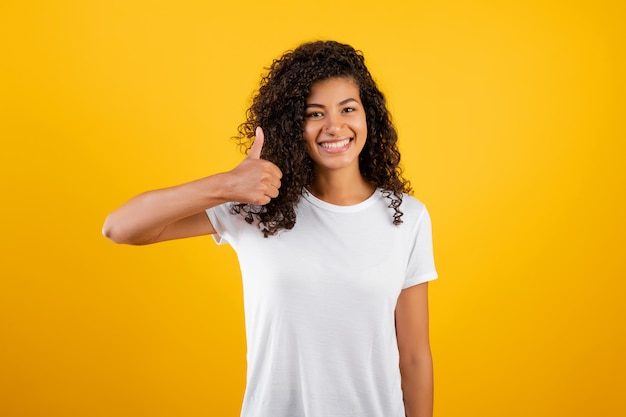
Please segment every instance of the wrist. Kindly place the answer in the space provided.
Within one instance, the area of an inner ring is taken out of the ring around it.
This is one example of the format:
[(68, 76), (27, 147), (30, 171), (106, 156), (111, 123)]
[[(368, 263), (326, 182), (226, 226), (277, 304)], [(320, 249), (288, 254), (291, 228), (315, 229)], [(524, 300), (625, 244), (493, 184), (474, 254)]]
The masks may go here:
[(231, 191), (232, 187), (230, 176), (228, 172), (220, 173), (202, 179), (202, 193), (209, 207), (218, 205), (232, 201)]

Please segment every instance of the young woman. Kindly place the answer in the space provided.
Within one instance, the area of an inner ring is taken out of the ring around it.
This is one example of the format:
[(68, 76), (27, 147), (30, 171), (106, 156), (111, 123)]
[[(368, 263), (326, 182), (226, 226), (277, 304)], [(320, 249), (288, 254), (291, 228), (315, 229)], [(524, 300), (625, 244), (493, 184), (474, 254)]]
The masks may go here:
[(242, 273), (246, 321), (248, 376), (241, 416), (247, 417), (374, 417), (432, 417), (433, 391), (432, 361), (428, 333), (427, 282), (437, 277), (433, 261), (430, 218), (423, 204), (410, 196), (410, 185), (401, 175), (397, 136), (383, 98), (364, 63), (363, 55), (350, 46), (330, 41), (305, 43), (272, 63), (239, 131), (240, 143), (248, 148), (248, 155), (236, 168), (185, 184), (138, 195), (107, 217), (103, 230), (106, 237), (117, 243), (145, 244), (211, 233), (219, 243), (228, 242), (237, 252)]

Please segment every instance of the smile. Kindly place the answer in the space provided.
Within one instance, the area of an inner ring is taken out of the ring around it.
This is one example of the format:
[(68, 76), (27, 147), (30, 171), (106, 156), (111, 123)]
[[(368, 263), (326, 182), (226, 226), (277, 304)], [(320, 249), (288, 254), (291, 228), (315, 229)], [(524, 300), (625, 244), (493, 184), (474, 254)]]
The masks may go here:
[(320, 146), (326, 149), (339, 149), (344, 147), (348, 145), (352, 138), (348, 138), (343, 140), (334, 142), (328, 142), (320, 143)]

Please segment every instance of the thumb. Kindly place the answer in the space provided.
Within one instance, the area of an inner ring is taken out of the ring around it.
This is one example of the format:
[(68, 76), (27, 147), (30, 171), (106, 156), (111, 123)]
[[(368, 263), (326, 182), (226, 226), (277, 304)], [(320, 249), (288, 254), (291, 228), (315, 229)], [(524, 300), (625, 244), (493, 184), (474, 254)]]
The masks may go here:
[(248, 156), (250, 158), (256, 159), (260, 159), (261, 151), (263, 146), (264, 140), (264, 135), (261, 127), (258, 126), (255, 133), (256, 135)]

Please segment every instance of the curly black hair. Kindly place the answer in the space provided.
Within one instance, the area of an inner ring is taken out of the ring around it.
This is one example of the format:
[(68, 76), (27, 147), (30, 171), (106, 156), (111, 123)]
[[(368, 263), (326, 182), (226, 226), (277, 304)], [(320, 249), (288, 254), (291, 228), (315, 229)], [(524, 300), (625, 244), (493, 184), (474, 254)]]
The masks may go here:
[(247, 154), (251, 147), (257, 126), (262, 126), (265, 137), (261, 158), (270, 161), (279, 167), (283, 174), (279, 195), (266, 205), (260, 206), (243, 203), (233, 203), (230, 210), (234, 214), (245, 214), (247, 223), (253, 223), (255, 216), (265, 237), (275, 235), (280, 229), (292, 229), (296, 221), (295, 206), (314, 178), (314, 164), (306, 150), (303, 135), (306, 102), (313, 84), (330, 78), (339, 77), (352, 79), (359, 88), (360, 96), (366, 115), (368, 136), (363, 149), (359, 156), (359, 165), (362, 176), (383, 190), (386, 197), (390, 199), (389, 207), (393, 209), (393, 223), (399, 226), (403, 214), (400, 208), (403, 193), (412, 193), (410, 182), (403, 178), (400, 166), (400, 154), (397, 147), (397, 133), (394, 127), (383, 95), (377, 86), (365, 64), (363, 53), (350, 46), (333, 41), (318, 41), (303, 44), (295, 49), (285, 53), (271, 64), (246, 114), (247, 120), (238, 126), (238, 134), (235, 138)]

